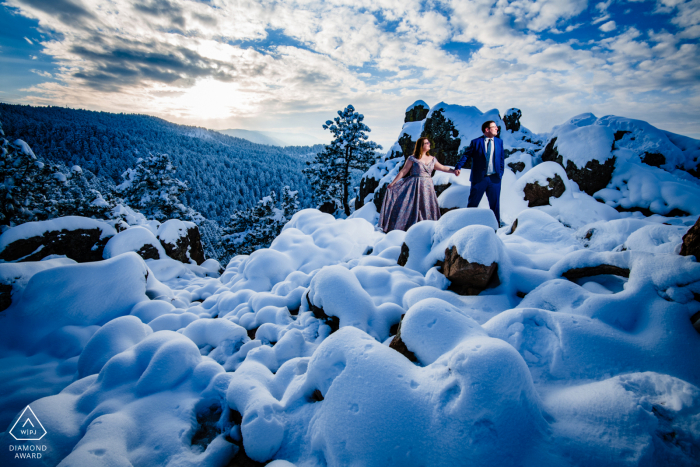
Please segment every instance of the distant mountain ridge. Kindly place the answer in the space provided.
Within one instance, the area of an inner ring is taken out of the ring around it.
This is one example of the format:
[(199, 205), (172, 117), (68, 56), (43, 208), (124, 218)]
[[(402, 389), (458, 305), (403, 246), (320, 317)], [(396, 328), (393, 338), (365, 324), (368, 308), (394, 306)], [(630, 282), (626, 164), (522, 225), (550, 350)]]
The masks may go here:
[(186, 203), (210, 219), (225, 223), (234, 210), (252, 207), (273, 189), (279, 194), (285, 185), (299, 192), (301, 207), (311, 206), (311, 191), (301, 171), (307, 160), (323, 146), (280, 146), (256, 144), (245, 139), (198, 127), (179, 125), (154, 117), (135, 114), (119, 114), (54, 107), (35, 107), (0, 103), (0, 118), (7, 140), (22, 139), (28, 143), (38, 157), (70, 166), (79, 165), (110, 182), (119, 183), (123, 172), (136, 164), (136, 160), (151, 153), (168, 153), (177, 169), (177, 177), (188, 182), (191, 188), (186, 195)]
[(300, 146), (326, 144), (325, 142), (308, 134), (298, 133), (281, 133), (269, 131), (259, 131), (240, 129), (227, 129), (225, 130), (214, 130), (220, 133), (234, 137), (245, 139), (253, 143), (283, 147), (290, 146)]

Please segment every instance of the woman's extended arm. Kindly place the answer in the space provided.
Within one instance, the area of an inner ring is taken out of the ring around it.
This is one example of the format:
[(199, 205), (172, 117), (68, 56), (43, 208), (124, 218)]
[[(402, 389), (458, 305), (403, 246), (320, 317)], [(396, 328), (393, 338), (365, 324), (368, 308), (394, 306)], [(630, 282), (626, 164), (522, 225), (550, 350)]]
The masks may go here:
[(451, 169), (442, 165), (436, 160), (435, 163), (435, 169), (438, 170), (449, 173), (455, 173), (455, 169)]
[(397, 181), (407, 175), (410, 170), (413, 163), (413, 161), (409, 159), (405, 162), (404, 166), (399, 172), (393, 181), (389, 184), (389, 188), (393, 186)]

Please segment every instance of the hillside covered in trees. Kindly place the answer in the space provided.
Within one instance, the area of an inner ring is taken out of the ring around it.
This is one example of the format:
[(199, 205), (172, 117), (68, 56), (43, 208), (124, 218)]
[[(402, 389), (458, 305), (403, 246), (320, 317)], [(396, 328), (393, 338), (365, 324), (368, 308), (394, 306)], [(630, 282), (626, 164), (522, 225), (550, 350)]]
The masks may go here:
[(298, 192), (298, 199), (302, 208), (311, 205), (312, 192), (301, 172), (306, 160), (322, 150), (323, 146), (277, 147), (257, 144), (202, 128), (174, 124), (155, 117), (133, 114), (118, 114), (54, 107), (35, 107), (0, 103), (0, 115), (7, 140), (21, 139), (26, 141), (39, 158), (69, 166), (77, 165), (93, 173), (108, 183), (121, 183), (122, 172), (135, 165), (138, 158), (146, 157), (151, 153), (168, 153), (176, 169), (176, 177), (187, 181), (190, 189), (185, 195), (186, 203), (209, 219), (225, 223), (235, 210), (251, 208), (272, 190), (279, 190), (285, 185)]

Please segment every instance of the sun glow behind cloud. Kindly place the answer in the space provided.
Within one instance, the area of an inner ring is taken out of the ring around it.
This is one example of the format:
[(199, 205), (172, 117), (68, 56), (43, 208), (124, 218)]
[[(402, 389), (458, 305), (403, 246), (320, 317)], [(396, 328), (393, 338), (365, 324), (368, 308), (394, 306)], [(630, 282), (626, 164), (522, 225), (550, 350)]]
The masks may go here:
[(180, 122), (219, 128), (237, 126), (252, 129), (306, 129), (320, 137), (320, 124), (350, 102), (367, 116), (367, 122), (378, 129), (371, 135), (386, 146), (395, 138), (406, 106), (418, 98), (432, 105), (442, 101), (488, 109), (522, 108), (525, 125), (542, 132), (579, 112), (610, 113), (645, 119), (674, 131), (700, 135), (700, 53), (697, 42), (700, 32), (700, 0), (610, 1), (596, 3), (583, 0), (446, 0), (426, 3), (415, 0), (231, 1), (150, 0), (134, 3), (124, 0), (52, 0), (5, 0), (15, 13), (38, 20), (41, 30), (53, 33), (41, 42), (43, 54), (52, 58), (58, 69), (52, 81), (23, 90), (22, 103), (48, 104), (153, 114)]

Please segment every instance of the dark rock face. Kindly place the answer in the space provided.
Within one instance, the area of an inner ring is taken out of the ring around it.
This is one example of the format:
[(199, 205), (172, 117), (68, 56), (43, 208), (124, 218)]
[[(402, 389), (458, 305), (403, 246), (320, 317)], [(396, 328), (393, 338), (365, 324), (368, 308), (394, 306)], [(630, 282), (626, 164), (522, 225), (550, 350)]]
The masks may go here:
[(490, 265), (484, 265), (477, 263), (468, 262), (459, 255), (455, 246), (445, 250), (445, 260), (442, 269), (444, 274), (451, 282), (450, 289), (460, 295), (477, 295), (488, 287), (490, 282), (494, 279), (498, 269), (498, 264), (494, 262)]
[(331, 328), (331, 334), (339, 329), (339, 318), (334, 316), (329, 316), (324, 312), (323, 308), (317, 306), (312, 303), (309, 296), (308, 292), (306, 295), (306, 299), (310, 309), (316, 318), (322, 321), (326, 324)]
[(399, 257), (397, 261), (397, 264), (401, 266), (405, 266), (407, 262), (409, 255), (409, 248), (407, 244), (403, 243), (401, 247), (401, 249)]
[(525, 185), (524, 192), (524, 198), (528, 203), (528, 207), (542, 206), (550, 204), (549, 200), (551, 196), (558, 198), (565, 192), (565, 186), (563, 181), (559, 175), (555, 174), (554, 178), (547, 178), (548, 185), (540, 187), (539, 182), (529, 183)]
[(562, 155), (559, 154), (555, 146), (557, 138), (553, 138), (546, 146), (542, 156), (542, 161), (552, 161), (556, 162), (564, 168), (569, 179), (576, 182), (581, 190), (592, 196), (596, 192), (604, 188), (610, 183), (615, 166), (616, 157), (612, 156), (602, 164), (597, 160), (591, 160), (582, 168), (577, 167), (572, 161), (568, 160), (565, 168)]
[(374, 178), (370, 177), (363, 177), (360, 182), (359, 193), (355, 201), (355, 210), (361, 209), (364, 205), (364, 200), (367, 195), (374, 192), (378, 186), (380, 181)]
[(12, 284), (0, 284), (0, 313), (6, 309), (11, 305), (12, 301), (11, 297), (12, 291)]
[(511, 169), (513, 173), (522, 172), (525, 168), (526, 167), (524, 162), (512, 162), (507, 164), (510, 169)]
[(451, 120), (444, 118), (444, 109), (438, 109), (426, 120), (423, 131), (421, 135), (427, 137), (431, 143), (431, 154), (437, 158), (438, 162), (444, 165), (454, 166), (459, 160), (458, 151), (461, 142), (458, 131)]
[(161, 244), (169, 257), (184, 263), (189, 263), (189, 260), (187, 256), (188, 248), (189, 250), (189, 257), (198, 264), (202, 264), (205, 260), (199, 229), (195, 226), (187, 229), (187, 234), (179, 238), (175, 244), (168, 243), (161, 240)]
[(412, 140), (411, 136), (405, 133), (399, 138), (398, 143), (402, 150), (404, 159), (406, 159), (414, 153), (416, 141)]
[(630, 131), (618, 130), (620, 131), (616, 131), (614, 135), (614, 140), (617, 141), (621, 140), (624, 136), (626, 134), (632, 133)]
[(144, 260), (149, 259), (161, 259), (158, 251), (153, 245), (149, 244), (144, 244), (137, 252)]
[(665, 164), (666, 160), (665, 156), (659, 153), (653, 153), (645, 152), (641, 160), (644, 163), (651, 166), (658, 167)]
[(687, 232), (683, 237), (683, 243), (681, 248), (680, 255), (687, 256), (695, 256), (696, 261), (700, 261), (700, 218), (696, 222)]
[(47, 231), (41, 236), (18, 240), (8, 245), (0, 254), (0, 259), (4, 261), (24, 261), (38, 261), (50, 255), (64, 255), (78, 262), (89, 262), (103, 260), (102, 256), (105, 245), (111, 237), (100, 239), (102, 232), (98, 227), (94, 229), (84, 229), (53, 231)]
[(406, 112), (404, 122), (406, 123), (419, 121), (424, 120), (430, 110), (422, 105), (416, 105), (411, 109)]
[[(417, 358), (414, 353), (409, 350), (404, 343), (401, 338), (401, 322), (398, 326), (397, 332), (390, 344), (389, 347), (395, 350), (400, 353), (413, 362), (417, 362)], [(401, 321), (402, 321), (405, 315), (405, 314), (401, 316)]]
[(386, 191), (388, 188), (388, 184), (384, 184), (379, 190), (375, 191), (375, 195), (374, 196), (373, 201), (377, 210), (377, 212), (381, 212), (381, 210)]
[(522, 114), (521, 110), (513, 108), (508, 110), (503, 118), (505, 125), (507, 130), (514, 132), (519, 131), (521, 126), (520, 121)]
[(631, 270), (611, 265), (602, 264), (597, 266), (578, 268), (571, 269), (563, 273), (562, 276), (571, 281), (574, 281), (585, 277), (589, 277), (597, 275), (615, 275), (628, 278)]

